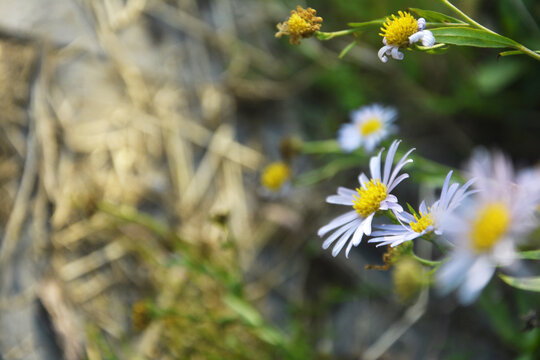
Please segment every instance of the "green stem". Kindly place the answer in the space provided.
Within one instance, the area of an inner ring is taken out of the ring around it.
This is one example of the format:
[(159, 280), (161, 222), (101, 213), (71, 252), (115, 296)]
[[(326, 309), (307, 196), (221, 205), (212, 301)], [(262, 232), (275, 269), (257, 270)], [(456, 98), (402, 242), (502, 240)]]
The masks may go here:
[(363, 28), (350, 28), (352, 29), (340, 30), (342, 31), (328, 32), (321, 32), (319, 31), (315, 32), (315, 36), (320, 40), (329, 40), (335, 37), (343, 36), (355, 33), (364, 30)]
[(521, 44), (515, 48), (521, 51), (527, 55), (535, 59), (540, 61), (540, 54), (532, 50), (531, 50)]
[(437, 266), (439, 266), (441, 262), (439, 261), (433, 261), (422, 258), (411, 252), (412, 257), (419, 262), (424, 265), (432, 267)]
[[(477, 28), (496, 35), (500, 35), (493, 31), (485, 27), (474, 20), (467, 15), (454, 5), (448, 0), (439, 0), (450, 9), (459, 15), (467, 22), (471, 25)], [(540, 61), (540, 54), (518, 43), (514, 48), (535, 59)]]
[(493, 34), (499, 35), (498, 34), (491, 30), (485, 27), (474, 20), (467, 15), (454, 5), (447, 0), (441, 0), (441, 2), (454, 12), (459, 15), (467, 22), (473, 26)]

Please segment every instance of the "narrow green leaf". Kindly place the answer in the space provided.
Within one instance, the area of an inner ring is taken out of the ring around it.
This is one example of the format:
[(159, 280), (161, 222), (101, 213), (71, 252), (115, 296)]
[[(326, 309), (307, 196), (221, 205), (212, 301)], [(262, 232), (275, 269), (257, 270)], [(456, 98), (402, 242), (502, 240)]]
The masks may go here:
[(477, 29), (473, 29), (466, 27), (442, 27), (440, 28), (430, 29), (438, 43), (443, 43), (462, 46), (469, 46), (485, 48), (502, 48), (519, 46), (519, 44), (512, 40), (501, 35), (489, 33), (485, 31)]
[[(522, 55), (526, 55), (525, 53), (519, 50), (512, 50), (510, 51), (506, 51), (499, 53), (499, 56), (505, 56)], [(535, 53), (540, 54), (540, 50), (536, 50)]]
[(244, 321), (246, 323), (251, 326), (258, 327), (263, 326), (264, 322), (261, 315), (249, 304), (246, 301), (230, 294), (225, 297), (223, 301), (226, 305), (240, 316)]
[(499, 277), (506, 283), (511, 286), (519, 289), (537, 292), (540, 292), (540, 276), (538, 277), (517, 278), (508, 276), (499, 273)]
[(426, 21), (431, 22), (449, 23), (466, 25), (466, 23), (460, 20), (450, 16), (437, 12), (429, 10), (425, 10), (416, 8), (409, 8), (409, 11), (413, 12), (417, 15), (426, 19)]
[(341, 59), (357, 44), (357, 40), (355, 40), (349, 44), (343, 49), (339, 55), (340, 60)]
[(425, 52), (431, 54), (441, 54), (446, 53), (449, 47), (447, 44), (443, 43), (439, 43), (431, 47), (427, 47), (416, 44), (414, 44), (414, 45), (417, 50)]
[(521, 259), (536, 260), (540, 260), (540, 250), (533, 250), (529, 251), (523, 251), (518, 253), (518, 255)]
[(416, 215), (418, 218), (418, 215), (415, 209), (407, 202), (406, 204), (410, 213), (413, 215)]
[(381, 25), (386, 21), (385, 17), (384, 19), (378, 19), (365, 22), (356, 22), (348, 23), (347, 25), (354, 28), (369, 27), (376, 27)]

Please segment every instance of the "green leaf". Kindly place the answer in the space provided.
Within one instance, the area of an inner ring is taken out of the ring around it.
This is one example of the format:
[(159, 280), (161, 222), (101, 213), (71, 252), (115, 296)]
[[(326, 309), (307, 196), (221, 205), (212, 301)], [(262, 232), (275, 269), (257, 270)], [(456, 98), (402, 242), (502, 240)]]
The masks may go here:
[(519, 44), (510, 39), (500, 35), (487, 32), (483, 30), (473, 29), (466, 27), (442, 27), (440, 28), (430, 29), (438, 43), (443, 43), (462, 46), (469, 46), (485, 48), (502, 48), (519, 46)]
[[(523, 55), (527, 55), (525, 53), (519, 50), (512, 50), (510, 51), (506, 51), (499, 53), (499, 56), (505, 57), (503, 56)], [(540, 54), (540, 50), (536, 50), (535, 53)]]
[(540, 276), (538, 277), (517, 278), (508, 276), (499, 273), (499, 277), (506, 283), (511, 286), (519, 289), (537, 292), (540, 292)]
[(385, 17), (384, 19), (378, 19), (365, 22), (356, 22), (348, 23), (347, 25), (354, 28), (371, 27), (376, 27), (381, 25), (386, 21)]
[(431, 54), (441, 54), (446, 53), (449, 47), (447, 44), (443, 43), (439, 43), (431, 47), (427, 47), (416, 44), (414, 44), (414, 45), (417, 50), (425, 52)]
[(460, 20), (444, 14), (437, 12), (429, 10), (425, 10), (416, 8), (409, 8), (409, 11), (413, 12), (417, 15), (426, 19), (426, 21), (431, 22), (449, 23), (466, 25), (466, 23)]
[(406, 204), (410, 213), (413, 215), (416, 215), (418, 218), (418, 215), (414, 208), (407, 202)]
[(540, 250), (533, 250), (529, 251), (523, 251), (518, 253), (518, 255), (521, 259), (536, 260), (540, 260)]
[(358, 41), (356, 40), (355, 40), (349, 44), (343, 49), (339, 55), (340, 60), (341, 59), (356, 45)]
[(264, 322), (262, 317), (257, 310), (256, 310), (248, 303), (244, 300), (237, 297), (229, 294), (224, 298), (223, 302), (231, 309), (235, 312), (249, 325), (255, 327), (259, 327), (263, 326)]
[(240, 298), (229, 294), (224, 298), (223, 302), (232, 310), (237, 313), (246, 324), (255, 328), (255, 332), (260, 339), (274, 346), (283, 346), (286, 344), (286, 340), (282, 333), (265, 323), (265, 322), (260, 314), (251, 304)]

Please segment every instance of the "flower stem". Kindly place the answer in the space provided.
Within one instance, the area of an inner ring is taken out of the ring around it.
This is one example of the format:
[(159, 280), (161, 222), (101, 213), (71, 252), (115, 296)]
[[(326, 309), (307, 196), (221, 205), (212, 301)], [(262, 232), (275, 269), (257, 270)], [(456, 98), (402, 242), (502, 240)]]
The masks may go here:
[(540, 54), (520, 44), (520, 45), (516, 47), (516, 48), (525, 54), (535, 59), (540, 61)]
[(498, 34), (480, 24), (473, 19), (471, 18), (458, 8), (447, 0), (441, 0), (441, 2), (453, 11), (459, 15), (467, 22), (473, 26), (493, 34), (499, 35)]
[(355, 33), (364, 30), (363, 28), (350, 28), (352, 29), (340, 30), (342, 31), (328, 32), (323, 32), (319, 31), (315, 32), (315, 36), (320, 40), (329, 40), (335, 37), (343, 36)]
[[(468, 23), (473, 26), (477, 28), (485, 31), (492, 34), (500, 35), (493, 31), (487, 28), (475, 21), (454, 5), (448, 0), (440, 0), (443, 4), (453, 11), (459, 15)], [(540, 54), (534, 51), (529, 49), (523, 45), (516, 43), (516, 46), (512, 47), (535, 59), (540, 61)]]
[(442, 262), (439, 261), (433, 261), (422, 258), (418, 256), (413, 252), (411, 252), (413, 258), (422, 264), (430, 267), (437, 266)]

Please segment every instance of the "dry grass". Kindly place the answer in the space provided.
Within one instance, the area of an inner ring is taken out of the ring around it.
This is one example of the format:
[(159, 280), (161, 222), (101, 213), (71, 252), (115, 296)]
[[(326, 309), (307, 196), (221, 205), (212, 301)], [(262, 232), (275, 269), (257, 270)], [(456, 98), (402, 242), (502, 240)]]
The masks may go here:
[[(209, 1), (199, 8), (196, 1), (79, 1), (63, 4), (76, 23), (85, 24), (85, 33), (66, 42), (43, 28), (7, 28), (0, 44), (0, 75), (2, 112), (0, 141), (0, 218), (3, 236), (0, 253), (2, 277), (2, 311), (33, 310), (39, 302), (48, 313), (57, 341), (66, 359), (88, 359), (123, 358), (130, 359), (213, 358), (226, 351), (234, 358), (253, 358), (273, 340), (269, 337), (223, 302), (224, 297), (234, 292), (227, 280), (210, 272), (217, 269), (238, 278), (254, 261), (259, 244), (252, 239), (256, 227), (252, 214), (257, 201), (252, 188), (246, 188), (245, 175), (253, 177), (264, 160), (261, 153), (235, 140), (236, 118), (235, 97), (276, 98), (291, 92), (290, 85), (262, 78), (245, 77), (251, 67), (269, 74), (280, 74), (280, 64), (265, 51), (239, 38), (237, 31), (255, 27), (264, 17), (262, 9), (254, 8), (253, 18), (239, 17), (241, 9), (230, 1)], [(25, 358), (44, 350), (22, 319), (20, 325), (11, 327), (12, 336), (0, 340), (3, 359)], [(260, 242), (273, 231), (257, 236)], [(255, 293), (252, 298), (265, 291), (258, 286)], [(1, 331), (8, 332), (7, 317)]]

